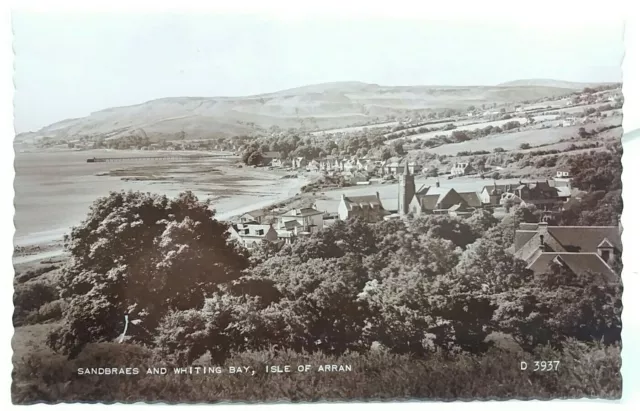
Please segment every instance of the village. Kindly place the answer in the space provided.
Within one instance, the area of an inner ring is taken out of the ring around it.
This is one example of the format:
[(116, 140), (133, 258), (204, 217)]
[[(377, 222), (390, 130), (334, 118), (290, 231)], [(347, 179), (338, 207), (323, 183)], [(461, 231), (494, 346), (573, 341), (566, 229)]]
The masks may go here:
[[(558, 169), (554, 178), (542, 181), (522, 181), (512, 184), (487, 184), (479, 191), (460, 192), (437, 182), (434, 186), (417, 187), (413, 173), (420, 169), (416, 164), (405, 162), (400, 164), (394, 163), (381, 167), (384, 176), (391, 176), (397, 180), (397, 201), (383, 201), (378, 191), (356, 196), (341, 195), (337, 212), (331, 212), (322, 209), (315, 203), (303, 208), (258, 210), (241, 215), (239, 222), (231, 224), (229, 231), (232, 237), (251, 251), (266, 242), (279, 245), (290, 244), (298, 238), (308, 236), (333, 224), (337, 221), (358, 218), (370, 223), (393, 219), (407, 220), (425, 215), (445, 215), (464, 218), (469, 217), (474, 213), (485, 210), (498, 217), (503, 217), (519, 207), (532, 207), (540, 211), (541, 217), (539, 223), (524, 223), (515, 228), (515, 255), (527, 262), (529, 268), (536, 272), (544, 272), (552, 261), (578, 271), (588, 268), (612, 279), (614, 274), (612, 267), (614, 259), (621, 251), (619, 226), (556, 226), (550, 225), (569, 201), (572, 195), (571, 176), (567, 170)], [(318, 165), (335, 169), (345, 164), (349, 168), (347, 172), (366, 170), (368, 162), (359, 160), (341, 162), (329, 160)], [(455, 165), (451, 171), (451, 175), (458, 175), (460, 166)]]
[[(594, 270), (606, 276), (613, 276), (612, 263), (621, 251), (620, 226), (557, 225), (557, 223), (572, 205), (581, 201), (582, 192), (572, 184), (573, 177), (565, 159), (584, 153), (603, 150), (606, 142), (614, 134), (605, 134), (609, 130), (619, 126), (619, 114), (616, 110), (622, 101), (617, 89), (601, 91), (589, 90), (568, 98), (550, 99), (525, 107), (517, 105), (492, 111), (470, 108), (466, 116), (476, 118), (478, 128), (500, 117), (504, 130), (501, 134), (514, 140), (506, 150), (500, 147), (490, 151), (460, 151), (447, 161), (423, 161), (414, 154), (422, 148), (420, 133), (410, 138), (412, 128), (405, 124), (404, 134), (388, 133), (386, 145), (398, 144), (397, 138), (403, 137), (401, 150), (404, 155), (392, 155), (385, 159), (369, 155), (330, 155), (310, 159), (304, 156), (284, 156), (279, 151), (262, 151), (254, 167), (291, 172), (316, 177), (317, 183), (304, 187), (297, 201), (246, 213), (233, 220), (229, 230), (232, 238), (251, 250), (267, 242), (279, 246), (292, 243), (332, 225), (337, 221), (358, 218), (370, 223), (396, 219), (406, 221), (428, 215), (467, 218), (479, 212), (487, 212), (499, 219), (513, 214), (518, 208), (525, 207), (536, 212), (538, 222), (514, 225), (514, 254), (526, 262), (533, 271), (544, 272), (551, 261), (576, 271)], [(487, 155), (499, 156), (505, 154), (519, 156), (509, 169), (486, 161)], [(529, 129), (537, 136), (553, 134), (551, 142), (533, 146), (523, 138)], [(509, 119), (523, 117), (510, 134), (505, 126)], [(481, 137), (462, 141), (480, 144), (491, 137)], [(577, 131), (577, 137), (558, 138), (563, 129), (565, 136)], [(590, 124), (592, 128), (589, 132), (583, 127)], [(572, 141), (588, 143), (576, 146)], [(532, 160), (521, 158), (529, 154)], [(555, 161), (562, 155), (565, 161)], [(549, 162), (546, 157), (556, 157)]]

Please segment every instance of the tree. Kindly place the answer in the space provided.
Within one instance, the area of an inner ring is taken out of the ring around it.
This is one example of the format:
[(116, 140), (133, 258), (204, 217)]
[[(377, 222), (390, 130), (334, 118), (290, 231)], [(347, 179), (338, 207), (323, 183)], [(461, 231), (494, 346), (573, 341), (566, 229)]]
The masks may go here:
[(458, 280), (450, 275), (458, 259), (459, 250), (451, 241), (400, 230), (386, 236), (380, 245), (381, 252), (365, 262), (365, 267), (373, 276), (359, 295), (359, 299), (366, 302), (370, 315), (364, 330), (367, 340), (378, 342), (393, 352), (423, 355), (439, 347), (449, 351), (463, 350), (468, 351), (481, 351), (487, 346), (483, 343), (486, 337), (485, 326), (490, 319), (493, 311), (490, 303), (486, 296), (472, 294), (460, 288)]
[(470, 140), (471, 138), (468, 134), (468, 133), (464, 131), (457, 130), (452, 132), (451, 136), (454, 140), (456, 142), (461, 142)]
[(617, 190), (622, 189), (621, 178), (622, 171), (621, 156), (621, 144), (616, 144), (608, 151), (593, 152), (570, 157), (568, 160), (569, 171), (573, 177), (573, 185), (578, 188), (585, 191), (595, 191), (600, 190), (604, 191)]
[(493, 325), (496, 329), (509, 334), (526, 350), (531, 351), (537, 346), (549, 343), (559, 348), (566, 339), (576, 339), (580, 341), (602, 341), (608, 344), (620, 341), (621, 288), (618, 281), (604, 281), (601, 276), (587, 270), (579, 273), (573, 272), (570, 268), (551, 262), (546, 272), (534, 277), (529, 283), (495, 296), (497, 308), (494, 314)]
[(243, 151), (242, 156), (242, 160), (245, 164), (250, 165), (259, 165), (263, 162), (263, 157), (262, 152), (258, 149), (254, 147), (250, 147)]
[(514, 206), (513, 214), (517, 224), (524, 223), (536, 223), (540, 221), (539, 215), (537, 213), (537, 209), (535, 205), (529, 204), (521, 204)]
[(479, 236), (466, 221), (457, 217), (453, 217), (446, 215), (428, 215), (417, 218), (412, 222), (411, 227), (414, 232), (426, 234), (430, 237), (450, 240), (455, 245), (464, 249), (469, 244), (473, 243)]
[(242, 351), (255, 348), (265, 348), (267, 341), (262, 344), (256, 344), (254, 340), (256, 335), (265, 336), (266, 317), (260, 315), (263, 308), (259, 298), (244, 295), (238, 296), (227, 293), (220, 293), (216, 292), (204, 302), (202, 309), (172, 310), (163, 317), (158, 326), (154, 338), (154, 343), (160, 354), (173, 356), (176, 362), (180, 364), (191, 364), (205, 353), (210, 353), (213, 364), (222, 365), (232, 351)]
[(479, 209), (474, 212), (467, 220), (467, 222), (475, 232), (478, 237), (482, 236), (485, 232), (498, 224), (499, 220), (494, 216), (492, 212), (484, 209)]
[(499, 244), (484, 238), (480, 238), (466, 249), (461, 256), (455, 271), (458, 284), (465, 289), (472, 290), (482, 290), (487, 293), (499, 293), (522, 285), (532, 279), (532, 273), (526, 269), (526, 262), (518, 259), (508, 252)]
[(281, 297), (269, 306), (260, 315), (270, 324), (261, 328), (265, 331), (248, 336), (251, 345), (258, 345), (263, 341), (298, 351), (306, 350), (307, 352), (320, 351), (330, 354), (339, 354), (349, 350), (360, 351), (369, 347), (363, 343), (362, 329), (368, 316), (363, 303), (356, 298), (368, 279), (367, 274), (355, 255), (347, 255), (339, 258), (311, 258), (302, 262), (295, 258), (280, 258), (276, 264), (269, 262), (253, 269), (253, 277), (270, 279)]
[(580, 127), (578, 133), (581, 139), (582, 138), (586, 138), (590, 137), (591, 133), (587, 132), (584, 127)]
[(261, 152), (257, 150), (251, 153), (248, 157), (247, 162), (248, 165), (259, 165), (261, 164), (263, 160), (263, 156)]
[(387, 147), (385, 147), (381, 152), (381, 159), (384, 160), (382, 161), (387, 160), (393, 156), (392, 152), (390, 151), (392, 150)]
[(439, 171), (437, 167), (433, 165), (432, 165), (426, 170), (425, 175), (428, 177), (436, 177), (439, 175)]
[(581, 193), (579, 197), (573, 198), (566, 204), (560, 216), (559, 225), (618, 225), (623, 207), (621, 194), (621, 190), (613, 190), (608, 192), (602, 191), (594, 191)]
[(396, 141), (398, 142), (394, 142), (392, 146), (394, 151), (398, 156), (402, 156), (406, 154), (403, 147), (403, 142), (401, 141)]
[(73, 357), (88, 343), (114, 340), (123, 332), (125, 314), (129, 317), (128, 337), (137, 342), (152, 344), (152, 334), (163, 316), (170, 311), (201, 308), (206, 295), (215, 292), (220, 285), (238, 278), (242, 270), (248, 266), (248, 260), (228, 240), (227, 225), (214, 219), (214, 213), (207, 203), (200, 202), (191, 192), (182, 193), (175, 199), (141, 192), (112, 192), (109, 196), (100, 198), (94, 202), (86, 219), (65, 238), (65, 247), (72, 257), (64, 268), (60, 280), (60, 295), (69, 302), (69, 309), (60, 328), (50, 335), (49, 345)]

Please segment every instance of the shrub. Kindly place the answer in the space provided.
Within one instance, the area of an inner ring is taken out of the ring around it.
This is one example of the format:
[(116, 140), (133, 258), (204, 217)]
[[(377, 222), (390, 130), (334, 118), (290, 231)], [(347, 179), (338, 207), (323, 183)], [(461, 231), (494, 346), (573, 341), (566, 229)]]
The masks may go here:
[(216, 291), (219, 285), (237, 279), (249, 263), (244, 254), (228, 241), (227, 225), (215, 219), (215, 214), (206, 202), (201, 202), (190, 192), (182, 193), (174, 199), (148, 193), (132, 192), (112, 192), (109, 196), (97, 199), (92, 206), (86, 220), (72, 230), (71, 235), (66, 238), (65, 246), (73, 257), (63, 271), (60, 282), (61, 296), (70, 302), (62, 326), (49, 336), (50, 347), (73, 357), (79, 353), (85, 344), (92, 342), (112, 341), (123, 331), (125, 313), (132, 320), (139, 320), (140, 326), (129, 327), (128, 335), (136, 341), (148, 344), (153, 340), (152, 333), (164, 315), (173, 310), (185, 310), (203, 307), (206, 294)]
[(33, 324), (36, 323), (41, 323), (53, 320), (58, 320), (62, 319), (65, 311), (68, 307), (68, 305), (63, 299), (59, 299), (54, 301), (46, 303), (42, 306), (39, 309), (36, 313), (30, 315), (26, 322)]
[(52, 285), (42, 282), (32, 282), (15, 287), (14, 296), (13, 300), (16, 311), (21, 311), (26, 312), (38, 309), (43, 305), (59, 298), (56, 288)]
[(21, 275), (17, 276), (15, 279), (17, 283), (24, 283), (41, 275), (59, 268), (59, 266), (55, 265), (48, 265), (41, 267), (27, 271)]
[[(224, 375), (220, 378), (209, 375), (173, 375), (173, 367), (186, 365), (161, 361), (154, 352), (134, 345), (107, 343), (90, 345), (76, 360), (69, 361), (64, 357), (39, 354), (20, 360), (15, 364), (12, 397), (13, 403), (30, 404), (38, 402), (106, 402), (121, 401), (128, 402), (151, 401), (173, 402), (270, 401), (371, 400), (405, 400), (426, 399), (430, 400), (552, 398), (621, 398), (620, 345), (609, 346), (569, 342), (560, 350), (542, 346), (533, 354), (493, 348), (481, 355), (458, 354), (453, 356), (439, 350), (425, 359), (416, 359), (409, 355), (397, 355), (381, 350), (332, 356), (316, 353), (297, 353), (287, 350), (265, 350), (236, 354), (222, 366), (250, 365), (257, 375)], [(140, 368), (140, 375), (109, 378), (102, 376), (77, 376), (77, 369), (89, 365), (96, 367), (113, 367), (115, 363)], [(264, 373), (265, 365), (283, 365), (311, 364), (314, 371), (273, 374)], [(542, 358), (560, 361), (558, 370), (553, 372), (533, 372), (533, 362)], [(320, 364), (350, 364), (354, 371), (342, 373), (315, 373)], [(146, 366), (168, 366), (169, 375), (146, 375)], [(519, 370), (522, 360), (530, 365), (526, 371)]]

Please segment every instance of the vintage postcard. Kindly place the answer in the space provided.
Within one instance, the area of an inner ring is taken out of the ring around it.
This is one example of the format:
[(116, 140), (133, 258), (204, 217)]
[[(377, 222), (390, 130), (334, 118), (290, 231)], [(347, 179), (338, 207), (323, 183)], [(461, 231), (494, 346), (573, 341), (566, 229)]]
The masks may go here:
[(17, 404), (72, 402), (155, 402), (178, 403), (320, 401), (621, 398), (621, 350), (622, 76), (620, 65), (624, 50), (622, 21), (531, 24), (516, 21), (301, 17), (287, 20), (260, 14), (101, 14), (16, 12), (13, 16), (15, 63), (15, 205), (12, 399)]

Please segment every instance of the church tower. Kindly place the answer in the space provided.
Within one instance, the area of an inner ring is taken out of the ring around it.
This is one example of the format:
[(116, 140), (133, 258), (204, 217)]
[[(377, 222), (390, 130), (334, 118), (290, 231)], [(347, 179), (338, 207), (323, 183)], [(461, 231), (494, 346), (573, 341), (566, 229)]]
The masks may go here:
[(405, 215), (409, 214), (409, 206), (415, 195), (415, 185), (414, 176), (410, 173), (408, 161), (406, 161), (405, 164), (404, 173), (399, 176), (398, 203), (398, 213), (401, 215)]

